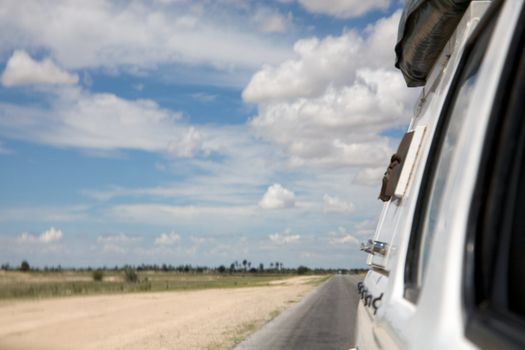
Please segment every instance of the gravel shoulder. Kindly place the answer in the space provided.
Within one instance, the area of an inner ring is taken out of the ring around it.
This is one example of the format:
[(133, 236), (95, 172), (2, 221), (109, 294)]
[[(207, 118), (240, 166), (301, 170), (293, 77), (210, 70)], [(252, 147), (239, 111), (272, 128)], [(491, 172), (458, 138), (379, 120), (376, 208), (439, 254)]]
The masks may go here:
[(144, 293), (100, 296), (76, 297), (53, 299), (0, 302), (0, 348), (17, 350), (26, 349), (212, 349), (230, 349), (237, 343), (288, 307), (297, 302), (317, 286), (315, 282), (320, 277), (294, 277), (266, 287), (227, 289), (214, 289), (184, 292)]

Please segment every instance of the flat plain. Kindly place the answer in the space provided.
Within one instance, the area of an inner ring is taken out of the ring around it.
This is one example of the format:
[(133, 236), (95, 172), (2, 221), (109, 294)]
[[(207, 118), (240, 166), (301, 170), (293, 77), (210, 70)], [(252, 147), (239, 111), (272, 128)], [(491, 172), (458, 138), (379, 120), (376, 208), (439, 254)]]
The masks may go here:
[(82, 295), (139, 292), (150, 292), (205, 289), (214, 288), (232, 288), (256, 286), (263, 286), (276, 281), (290, 277), (290, 275), (282, 274), (266, 274), (236, 273), (232, 274), (226, 273), (222, 274), (214, 273), (183, 273), (175, 272), (143, 271), (137, 272), (137, 280), (132, 283), (126, 282), (124, 271), (104, 271), (103, 281), (93, 281), (93, 272), (85, 271), (39, 272), (24, 272), (0, 270), (0, 299), (23, 298), (40, 298)]
[[(11, 295), (0, 300), (0, 349), (207, 349), (229, 349), (288, 307), (297, 302), (324, 280), (327, 276), (228, 276), (212, 275), (190, 276), (157, 273), (151, 274), (148, 278), (152, 286), (150, 291), (126, 290), (134, 293), (120, 293), (116, 290), (93, 290), (87, 287), (85, 292), (63, 298), (60, 293), (68, 288), (68, 283), (78, 283), (78, 275), (72, 275), (21, 276), (30, 279), (24, 283), (37, 288), (39, 282), (50, 286), (55, 285), (59, 293), (42, 298), (34, 296), (15, 297)], [(20, 276), (11, 275), (0, 282), (0, 290), (13, 284)], [(124, 282), (108, 278), (105, 282), (93, 282), (86, 276), (85, 283), (93, 284), (114, 283), (128, 285)], [(166, 279), (170, 280), (166, 289)]]

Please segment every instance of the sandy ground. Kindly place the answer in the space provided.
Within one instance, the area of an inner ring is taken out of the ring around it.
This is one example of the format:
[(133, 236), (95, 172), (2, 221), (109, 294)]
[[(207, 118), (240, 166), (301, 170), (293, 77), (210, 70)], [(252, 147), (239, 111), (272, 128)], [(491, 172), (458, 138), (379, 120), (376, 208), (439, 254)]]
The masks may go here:
[(299, 300), (307, 293), (315, 287), (311, 282), (312, 277), (294, 277), (272, 286), (264, 287), (229, 289), (217, 289), (183, 292), (169, 292), (100, 296), (76, 297), (26, 301), (0, 301), (0, 349), (188, 349), (228, 349), (283, 310)]

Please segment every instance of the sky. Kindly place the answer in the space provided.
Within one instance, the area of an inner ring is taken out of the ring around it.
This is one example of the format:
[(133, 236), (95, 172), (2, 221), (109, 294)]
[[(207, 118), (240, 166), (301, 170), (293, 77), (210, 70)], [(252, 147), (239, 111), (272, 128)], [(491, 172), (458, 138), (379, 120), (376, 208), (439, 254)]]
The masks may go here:
[(400, 72), (394, 68), (394, 49), (401, 3), (388, 0), (150, 0), (32, 1), (4, 0), (0, 9), (0, 262), (17, 265), (25, 258), (34, 266), (59, 265), (72, 267), (135, 264), (187, 264), (216, 266), (246, 259), (256, 265), (279, 261), (285, 266), (346, 268), (366, 266), (366, 255), (359, 251), (359, 244), (372, 236), (383, 204), (377, 199), (383, 172), (409, 122), (419, 91), (407, 88)]

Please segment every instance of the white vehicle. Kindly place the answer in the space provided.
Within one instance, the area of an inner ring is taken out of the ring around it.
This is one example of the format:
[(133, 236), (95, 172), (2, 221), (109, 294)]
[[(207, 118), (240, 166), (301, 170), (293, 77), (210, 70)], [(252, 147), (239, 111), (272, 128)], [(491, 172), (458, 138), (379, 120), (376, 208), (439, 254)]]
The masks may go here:
[[(525, 8), (524, 1), (414, 0), (410, 11), (423, 11), (411, 17), (409, 11), (405, 13), (401, 30), (412, 34), (412, 52), (398, 52), (398, 62), (410, 86), (424, 84), (420, 100), (406, 135), (385, 176), (381, 197), (385, 202), (374, 238), (362, 246), (368, 254), (369, 273), (359, 287), (361, 298), (358, 308), (357, 349), (525, 349)], [(453, 15), (436, 12), (452, 3), (464, 6), (446, 37), (437, 31)], [(429, 35), (444, 41), (432, 61), (417, 62), (433, 55), (426, 41)], [(416, 22), (425, 18), (432, 23), (430, 27), (418, 27)], [(413, 68), (418, 65), (428, 64), (428, 71)]]

